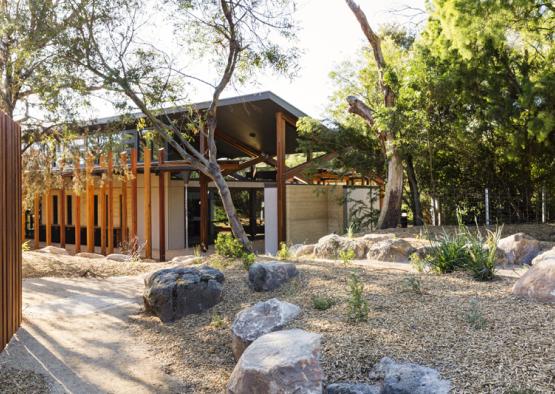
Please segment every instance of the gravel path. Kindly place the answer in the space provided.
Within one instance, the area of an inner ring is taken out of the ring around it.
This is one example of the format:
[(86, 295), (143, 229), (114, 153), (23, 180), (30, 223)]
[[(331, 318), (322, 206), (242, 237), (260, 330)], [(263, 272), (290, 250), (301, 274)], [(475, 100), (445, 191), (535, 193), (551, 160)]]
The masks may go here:
[[(0, 370), (16, 368), (22, 377), (19, 391), (11, 385), (13, 392), (27, 393), (31, 392), (74, 393), (142, 393), (181, 392), (177, 381), (165, 373), (154, 359), (155, 350), (131, 335), (128, 329), (128, 317), (140, 311), (143, 275), (126, 277), (115, 277), (102, 280), (82, 278), (49, 278), (25, 279), (24, 284), (24, 323), (14, 339), (0, 356)], [(50, 386), (49, 390), (45, 390), (44, 377)], [(0, 386), (7, 387), (6, 382), (0, 381)]]

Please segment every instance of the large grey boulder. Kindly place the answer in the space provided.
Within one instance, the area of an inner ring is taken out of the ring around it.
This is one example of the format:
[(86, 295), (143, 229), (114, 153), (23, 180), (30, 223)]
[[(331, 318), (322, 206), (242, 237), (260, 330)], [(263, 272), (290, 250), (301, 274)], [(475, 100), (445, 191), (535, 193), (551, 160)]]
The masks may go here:
[(255, 263), (250, 266), (248, 276), (250, 285), (254, 291), (271, 291), (278, 288), (290, 279), (298, 274), (295, 264), (291, 263), (274, 261), (270, 262)]
[(144, 303), (146, 311), (153, 313), (164, 322), (170, 322), (190, 314), (199, 313), (210, 308), (220, 302), (222, 298), (224, 275), (218, 270), (208, 267), (178, 267), (158, 270), (145, 278)]
[(280, 330), (294, 319), (300, 314), (301, 310), (298, 306), (290, 303), (281, 301), (273, 297), (272, 299), (262, 302), (256, 304), (239, 312), (236, 316), (231, 326), (232, 336), (232, 348), (235, 358), (238, 359), (249, 345), (259, 337), (268, 333)]
[(297, 329), (272, 332), (262, 336), (256, 340), (245, 350), (234, 369), (227, 386), (227, 394), (287, 394), (291, 393), (308, 394), (321, 394), (323, 389), (323, 381), (324, 375), (319, 363), (321, 348), (321, 336), (316, 334)]
[(375, 260), (393, 262), (401, 262), (405, 263), (409, 261), (410, 255), (416, 251), (416, 250), (410, 243), (403, 239), (388, 239), (379, 242), (371, 246), (368, 251), (367, 256), (368, 260)]
[(69, 255), (69, 253), (63, 248), (52, 246), (47, 246), (38, 250), (38, 252), (50, 254), (59, 255)]
[(540, 253), (540, 242), (532, 237), (524, 233), (517, 233), (504, 238), (503, 238), (498, 241), (498, 249), (502, 250), (506, 255), (508, 264), (530, 264), (533, 259)]
[(536, 257), (532, 262), (532, 266), (514, 285), (512, 289), (512, 293), (517, 296), (526, 298), (542, 302), (547, 302), (551, 303), (555, 302), (555, 248)]
[(335, 383), (327, 386), (327, 394), (381, 394), (382, 390), (381, 385), (374, 385), (359, 383)]
[(314, 249), (314, 253), (318, 258), (336, 259), (339, 255), (339, 251), (344, 251), (353, 250), (356, 259), (364, 258), (367, 248), (366, 241), (361, 238), (352, 238), (340, 236), (336, 234), (329, 234), (319, 239), (319, 240)]
[(382, 380), (383, 384), (382, 394), (446, 394), (450, 391), (451, 385), (450, 381), (442, 379), (437, 370), (427, 367), (412, 363), (400, 362), (399, 363), (388, 357), (383, 357), (370, 373), (370, 378)]

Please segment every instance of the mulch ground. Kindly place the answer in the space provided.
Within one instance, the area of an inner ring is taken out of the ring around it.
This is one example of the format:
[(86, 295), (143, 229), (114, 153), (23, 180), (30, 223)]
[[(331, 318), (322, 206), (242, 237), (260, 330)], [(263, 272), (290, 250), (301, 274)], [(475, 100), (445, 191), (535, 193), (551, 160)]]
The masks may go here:
[(32, 372), (33, 371), (20, 370), (13, 368), (0, 365), (0, 393), (5, 394), (41, 394), (49, 392), (49, 385), (46, 379), (43, 375)]
[[(477, 282), (462, 273), (439, 276), (357, 266), (346, 267), (339, 263), (297, 262), (300, 275), (280, 289), (269, 293), (254, 293), (248, 288), (246, 273), (239, 262), (228, 262), (224, 268), (219, 260), (215, 263), (225, 274), (224, 300), (209, 311), (198, 315), (189, 316), (171, 324), (163, 324), (155, 317), (142, 314), (131, 318), (133, 332), (159, 350), (158, 357), (166, 372), (186, 382), (194, 393), (223, 392), (235, 364), (231, 349), (230, 324), (238, 311), (259, 301), (275, 297), (302, 306), (303, 314), (291, 326), (323, 334), (322, 365), (329, 383), (343, 381), (367, 382), (371, 367), (384, 356), (426, 365), (438, 369), (444, 378), (450, 379), (456, 393), (555, 393), (555, 310), (553, 306), (516, 299), (510, 293), (515, 278), (501, 278), (489, 283)], [(366, 322), (354, 323), (347, 316), (349, 295), (347, 281), (351, 272), (356, 272), (362, 280), (370, 311)], [(336, 302), (329, 310), (314, 310), (312, 299), (316, 295), (331, 297)], [(413, 276), (421, 283), (422, 295), (410, 290), (405, 278)]]

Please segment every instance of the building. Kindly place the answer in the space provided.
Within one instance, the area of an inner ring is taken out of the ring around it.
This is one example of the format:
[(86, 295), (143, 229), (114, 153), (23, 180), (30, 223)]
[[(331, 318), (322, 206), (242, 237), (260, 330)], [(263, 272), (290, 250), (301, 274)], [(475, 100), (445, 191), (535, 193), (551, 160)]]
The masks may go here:
[[(74, 249), (109, 253), (122, 244), (134, 239), (145, 246), (145, 256), (165, 258), (167, 251), (177, 251), (201, 244), (210, 245), (219, 231), (229, 231), (216, 189), (208, 178), (199, 174), (169, 146), (158, 147), (141, 143), (134, 121), (116, 133), (129, 137), (124, 152), (109, 152), (100, 158), (90, 157), (80, 165), (63, 173), (64, 180), (88, 174), (86, 192), (78, 196), (68, 187), (50, 190), (35, 197), (35, 208), (27, 212), (23, 221), (26, 235), (38, 246), (39, 242), (59, 244), (63, 247), (74, 245)], [(276, 253), (280, 242), (294, 243), (313, 242), (323, 235), (333, 232), (342, 233), (349, 224), (349, 208), (354, 202), (345, 195), (354, 195), (362, 201), (373, 195), (379, 197), (379, 185), (361, 176), (338, 177), (324, 170), (307, 177), (306, 169), (322, 166), (334, 157), (334, 152), (323, 153), (314, 158), (298, 153), (296, 122), (304, 113), (271, 92), (222, 99), (219, 104), (216, 140), (220, 165), (228, 181), (238, 213), (258, 252)], [(112, 125), (121, 123), (121, 118), (100, 119), (87, 129), (89, 134), (102, 135)], [(177, 120), (190, 112), (190, 106), (165, 110), (163, 115)], [(203, 111), (210, 105), (206, 102), (193, 105), (194, 110)], [(131, 173), (131, 177), (115, 176), (117, 164), (120, 172)], [(375, 198), (370, 208), (380, 209)], [(286, 166), (294, 158), (297, 164)], [(83, 157), (87, 157), (85, 140)]]

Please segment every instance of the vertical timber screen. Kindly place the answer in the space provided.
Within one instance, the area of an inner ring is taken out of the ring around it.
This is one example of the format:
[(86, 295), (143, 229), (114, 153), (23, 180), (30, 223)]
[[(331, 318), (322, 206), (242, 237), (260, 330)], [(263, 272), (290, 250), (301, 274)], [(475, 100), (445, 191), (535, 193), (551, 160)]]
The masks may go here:
[(0, 112), (0, 350), (1, 352), (15, 333), (21, 322), (22, 298), (22, 268), (21, 245), (22, 240), (21, 227), (21, 180), (20, 127), (7, 116)]

